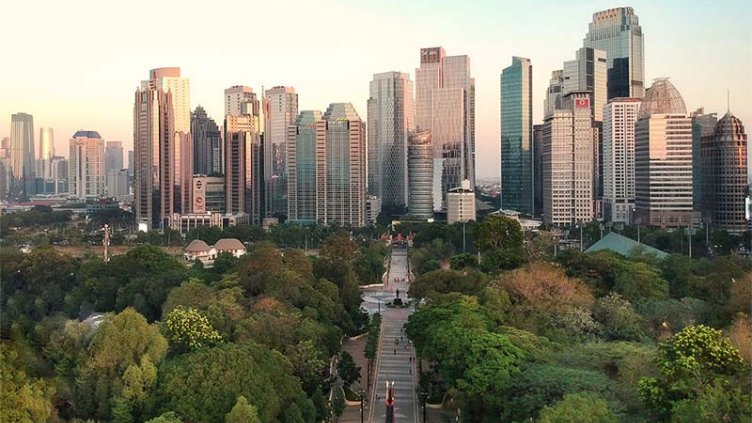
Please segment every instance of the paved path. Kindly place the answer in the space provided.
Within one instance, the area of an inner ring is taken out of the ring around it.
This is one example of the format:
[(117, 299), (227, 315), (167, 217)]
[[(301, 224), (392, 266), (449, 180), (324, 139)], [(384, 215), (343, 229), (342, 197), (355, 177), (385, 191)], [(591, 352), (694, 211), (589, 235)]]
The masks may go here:
[(408, 279), (407, 268), (407, 251), (403, 248), (393, 248), (389, 273), (384, 288), (366, 292), (364, 298), (364, 307), (371, 312), (381, 309), (382, 319), (381, 333), (377, 358), (375, 366), (375, 385), (371, 392), (368, 422), (376, 423), (385, 421), (385, 411), (384, 398), (387, 381), (395, 383), (395, 415), (399, 423), (418, 423), (418, 405), (416, 392), (417, 378), (415, 363), (409, 359), (414, 356), (414, 351), (408, 343), (407, 337), (402, 331), (403, 327), (412, 311), (412, 308), (388, 308), (383, 305), (394, 298), (397, 289), (399, 289), (401, 298), (407, 300)]

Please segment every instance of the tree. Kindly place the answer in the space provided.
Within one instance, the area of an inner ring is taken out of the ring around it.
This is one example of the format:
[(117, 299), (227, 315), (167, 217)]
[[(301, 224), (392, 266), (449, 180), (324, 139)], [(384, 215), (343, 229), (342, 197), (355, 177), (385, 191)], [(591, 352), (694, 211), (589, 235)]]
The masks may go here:
[(566, 395), (552, 407), (547, 406), (542, 409), (538, 421), (540, 423), (616, 423), (617, 419), (609, 409), (606, 401), (596, 394), (588, 393), (576, 393)]
[(476, 256), (468, 253), (463, 253), (458, 255), (452, 256), (451, 261), (451, 268), (454, 270), (461, 270), (465, 268), (474, 268), (478, 266), (478, 261)]
[(616, 340), (639, 341), (643, 339), (646, 335), (646, 323), (642, 317), (635, 311), (630, 302), (624, 299), (619, 294), (613, 293), (605, 297), (599, 298), (595, 303), (593, 307), (593, 317), (603, 325), (603, 333), (607, 340)]
[(170, 411), (162, 414), (160, 416), (147, 421), (146, 423), (183, 423), (183, 421), (175, 412)]
[(252, 341), (233, 344), (229, 343), (179, 356), (166, 362), (160, 369), (160, 377), (156, 394), (154, 398), (154, 406), (174, 410), (189, 421), (208, 423), (222, 421), (239, 396), (250, 398), (258, 409), (258, 415), (261, 421), (270, 422), (275, 421), (284, 414), (284, 409), (299, 396), (303, 394), (299, 380), (292, 373), (292, 368), (288, 360), (280, 353)]
[(258, 411), (256, 407), (248, 403), (247, 399), (241, 395), (238, 398), (235, 404), (229, 413), (225, 417), (225, 423), (262, 423), (258, 415)]
[(17, 353), (0, 343), (0, 422), (46, 422), (52, 412), (52, 398), (56, 390), (43, 380), (29, 377), (21, 367), (21, 362)]
[(470, 295), (476, 294), (481, 290), (488, 285), (488, 277), (481, 272), (473, 269), (467, 269), (463, 270), (436, 270), (418, 276), (410, 286), (408, 296), (419, 299), (454, 292)]
[[(114, 399), (120, 397), (125, 393), (127, 400), (129, 395), (136, 399), (143, 399), (146, 393), (138, 393), (138, 389), (148, 390), (155, 380), (153, 366), (159, 363), (165, 355), (168, 342), (161, 335), (157, 326), (148, 324), (145, 318), (132, 308), (127, 308), (122, 312), (109, 318), (98, 327), (88, 347), (88, 357), (77, 383), (77, 403), (83, 415), (94, 415), (101, 419), (110, 419), (110, 402)], [(132, 366), (140, 366), (140, 369), (131, 369)], [(123, 378), (126, 373), (130, 374), (124, 381)], [(128, 394), (128, 389), (132, 390), (133, 394)], [(137, 387), (138, 380), (141, 385)]]
[(635, 301), (645, 299), (664, 299), (668, 297), (668, 282), (662, 278), (659, 272), (648, 264), (640, 262), (625, 262), (623, 268), (617, 273), (614, 284), (614, 290), (630, 301)]
[(211, 346), (221, 341), (221, 336), (211, 325), (206, 317), (194, 309), (189, 307), (178, 306), (166, 315), (164, 325), (165, 335), (174, 351), (179, 353), (182, 352), (194, 351)]
[(743, 394), (741, 389), (711, 385), (700, 391), (696, 398), (682, 400), (675, 404), (672, 410), (672, 422), (681, 423), (747, 422), (752, 421), (752, 396)]
[(659, 378), (642, 378), (639, 383), (639, 391), (641, 399), (657, 416), (667, 419), (670, 415), (674, 406), (684, 400), (693, 400), (701, 396), (703, 391), (712, 387), (723, 387), (729, 377), (738, 374), (742, 368), (742, 359), (736, 349), (721, 331), (702, 325), (687, 327), (659, 346), (656, 362), (660, 370)]
[(360, 381), (361, 376), (360, 374), (361, 368), (355, 364), (352, 356), (347, 351), (343, 351), (340, 359), (337, 365), (337, 371), (345, 386), (348, 387), (354, 383)]
[(500, 269), (509, 270), (518, 267), (524, 263), (527, 255), (523, 245), (522, 231), (519, 221), (500, 215), (488, 215), (475, 229), (475, 243), (483, 255), (480, 266), (487, 271), (496, 271)]

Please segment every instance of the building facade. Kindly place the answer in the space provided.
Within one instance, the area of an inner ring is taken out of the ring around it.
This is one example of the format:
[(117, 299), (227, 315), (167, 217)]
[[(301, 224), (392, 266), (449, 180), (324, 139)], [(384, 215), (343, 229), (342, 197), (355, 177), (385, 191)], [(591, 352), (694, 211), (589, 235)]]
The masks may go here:
[(533, 200), (533, 162), (532, 139), (532, 67), (529, 59), (513, 56), (512, 65), (502, 70), (500, 87), (501, 109), (500, 131), (501, 135), (501, 208), (506, 209), (511, 209), (527, 214), (532, 214), (534, 209)]
[(658, 78), (648, 90), (641, 104), (635, 130), (635, 223), (652, 226), (667, 227), (687, 227), (693, 224), (692, 138), (692, 128), (691, 119), (687, 115), (684, 102), (680, 94), (667, 78)]
[(38, 148), (36, 152), (37, 166), (37, 172), (36, 170), (37, 177), (45, 179), (51, 179), (51, 159), (55, 156), (54, 141), (54, 130), (51, 128), (40, 128)]
[(226, 209), (226, 196), (225, 187), (226, 181), (224, 177), (220, 176), (215, 176), (195, 175), (193, 178), (193, 192), (192, 196), (193, 202), (191, 213), (196, 214), (203, 214), (207, 212), (225, 213)]
[(357, 227), (364, 226), (366, 222), (366, 181), (367, 177), (366, 166), (366, 132), (365, 124), (360, 118), (351, 103), (331, 103), (322, 118), (326, 123), (326, 151), (325, 155), (326, 177), (326, 211), (318, 214), (325, 216), (324, 224), (334, 224)]
[[(127, 187), (123, 189), (121, 178), (121, 172), (124, 168), (123, 163), (123, 151), (122, 142), (118, 141), (109, 141), (105, 143), (105, 162), (104, 166), (105, 178), (105, 193), (109, 196), (120, 196), (128, 194)], [(126, 185), (127, 183), (127, 171), (126, 173)]]
[[(287, 163), (288, 205), (287, 215), (289, 221), (305, 224), (314, 224), (323, 220), (325, 216), (319, 216), (319, 209), (324, 210), (325, 180), (318, 175), (326, 173), (326, 164), (323, 158), (326, 146), (326, 124), (322, 118), (322, 112), (307, 110), (301, 112), (296, 119), (288, 128), (286, 146)], [(319, 195), (323, 196), (320, 201)]]
[(416, 130), (431, 130), (434, 150), (434, 209), (439, 210), (445, 209), (446, 192), (460, 185), (461, 181), (467, 179), (473, 187), (475, 183), (475, 82), (470, 73), (470, 60), (468, 56), (446, 56), (443, 47), (421, 48), (420, 57), (420, 67), (416, 69)]
[(408, 140), (408, 187), (409, 191), (408, 200), (408, 212), (411, 217), (424, 220), (433, 218), (433, 163), (433, 149), (430, 129), (410, 133)]
[(197, 106), (191, 115), (191, 132), (193, 140), (193, 174), (210, 175), (222, 174), (222, 138), (220, 129), (214, 120), (209, 117), (203, 107)]
[(604, 117), (602, 138), (603, 190), (604, 214), (605, 220), (613, 222), (630, 223), (634, 206), (635, 190), (635, 125), (641, 103), (641, 99), (629, 98), (614, 98), (609, 101), (604, 109)]
[(70, 140), (70, 151), (68, 164), (69, 192), (74, 197), (81, 199), (93, 198), (97, 199), (103, 196), (106, 190), (105, 177), (105, 144), (99, 133), (95, 131), (77, 131)]
[(589, 222), (594, 218), (593, 197), (593, 147), (596, 134), (593, 128), (591, 113), (590, 96), (588, 92), (578, 93), (569, 94), (563, 98), (563, 108), (556, 110), (546, 118), (541, 130), (542, 142), (542, 173), (543, 219), (546, 224), (569, 225), (581, 222)]
[(261, 224), (261, 179), (262, 175), (261, 168), (262, 153), (261, 138), (258, 132), (258, 116), (247, 114), (245, 115), (228, 115), (225, 119), (225, 170), (226, 212), (233, 214), (248, 214), (251, 224)]
[(265, 194), (264, 216), (269, 217), (287, 213), (288, 191), (287, 180), (288, 176), (286, 154), (287, 133), (288, 127), (294, 123), (298, 113), (298, 95), (293, 87), (277, 86), (263, 92), (264, 130), (264, 172)]
[[(692, 125), (692, 152), (693, 200), (693, 207), (696, 212), (702, 212), (704, 209), (703, 202), (704, 198), (703, 191), (703, 179), (702, 158), (701, 143), (702, 137), (713, 135), (718, 121), (716, 113), (704, 114), (704, 108), (700, 108), (691, 113)], [(706, 215), (702, 215), (704, 220)]]
[(563, 66), (562, 81), (562, 96), (574, 92), (586, 92), (590, 93), (591, 99), (591, 111), (594, 121), (603, 122), (603, 109), (607, 100), (607, 59), (605, 51), (586, 47), (578, 49), (574, 60), (564, 62)]
[(593, 15), (593, 19), (589, 26), (589, 30), (583, 41), (582, 46), (605, 51), (607, 58), (607, 75), (608, 99), (619, 97), (641, 98), (645, 95), (644, 76), (644, 49), (643, 36), (639, 20), (632, 7), (619, 7), (598, 12)]
[(703, 190), (703, 221), (715, 229), (725, 230), (737, 234), (746, 232), (748, 224), (745, 213), (745, 201), (748, 189), (747, 173), (748, 169), (747, 138), (742, 122), (729, 112), (718, 121), (712, 134), (703, 136), (701, 140), (702, 176)]
[(447, 224), (460, 223), (464, 223), (476, 220), (475, 196), (469, 181), (466, 180), (461, 182), (461, 186), (450, 190), (447, 196)]
[(36, 172), (33, 116), (25, 113), (16, 113), (11, 116), (10, 157), (9, 167), (10, 173), (10, 191), (13, 196), (24, 199), (36, 194), (35, 185)]
[(375, 73), (373, 79), (370, 83), (370, 96), (368, 104), (368, 194), (379, 198), (384, 209), (393, 212), (403, 212), (407, 204), (408, 187), (407, 162), (407, 144), (408, 132), (414, 128), (415, 110), (413, 98), (413, 84), (408, 74), (397, 72)]

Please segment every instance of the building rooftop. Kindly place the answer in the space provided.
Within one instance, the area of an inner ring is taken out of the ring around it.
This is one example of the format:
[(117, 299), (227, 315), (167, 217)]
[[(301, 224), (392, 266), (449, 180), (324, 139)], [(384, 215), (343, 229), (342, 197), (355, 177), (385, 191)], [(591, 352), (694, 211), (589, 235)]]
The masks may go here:
[(608, 250), (626, 256), (631, 256), (636, 249), (640, 250), (644, 253), (654, 255), (659, 259), (662, 259), (668, 256), (668, 253), (638, 242), (632, 239), (619, 234), (615, 232), (610, 232), (585, 251), (587, 253), (604, 250)]
[(185, 252), (205, 252), (210, 250), (210, 248), (204, 241), (197, 239), (196, 239), (192, 241), (185, 247)]
[(220, 239), (215, 243), (214, 248), (218, 251), (243, 250), (245, 250), (245, 246), (238, 239), (232, 238), (225, 239)]
[(638, 119), (649, 116), (653, 114), (676, 114), (687, 115), (687, 110), (683, 98), (676, 88), (669, 82), (668, 78), (657, 78), (646, 92), (645, 96), (640, 107)]
[(101, 138), (100, 134), (96, 131), (80, 130), (73, 135), (73, 138), (86, 138), (101, 139)]

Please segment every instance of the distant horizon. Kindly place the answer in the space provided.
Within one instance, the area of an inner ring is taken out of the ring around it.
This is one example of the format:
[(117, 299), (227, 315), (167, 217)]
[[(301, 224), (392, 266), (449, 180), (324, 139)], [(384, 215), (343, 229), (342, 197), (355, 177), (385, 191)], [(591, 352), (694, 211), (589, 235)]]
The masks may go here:
[[(350, 102), (364, 121), (367, 117), (368, 85), (374, 74), (391, 71), (408, 73), (414, 84), (420, 48), (442, 46), (448, 55), (469, 55), (476, 84), (476, 177), (484, 179), (499, 178), (499, 75), (515, 56), (530, 58), (533, 68), (533, 124), (542, 123), (542, 105), (551, 72), (561, 68), (564, 61), (574, 59), (595, 12), (615, 7), (632, 6), (643, 28), (645, 49), (645, 84), (647, 89), (656, 77), (669, 77), (684, 98), (688, 114), (700, 107), (721, 117), (727, 112), (727, 91), (730, 91), (730, 111), (748, 126), (752, 124), (752, 87), (745, 72), (752, 67), (752, 37), (746, 29), (752, 13), (743, 1), (688, 6), (676, 0), (662, 2), (636, 1), (622, 5), (590, 0), (576, 5), (539, 0), (533, 8), (530, 4), (482, 1), (436, 5), (426, 0), (404, 4), (394, 0), (372, 3), (366, 1), (277, 4), (253, 4), (235, 1), (199, 9), (178, 3), (150, 5), (144, 0), (125, 5), (105, 5), (88, 0), (74, 5), (50, 2), (44, 14), (37, 13), (35, 4), (10, 3), (7, 16), (34, 17), (33, 26), (26, 19), (10, 19), (3, 27), (15, 38), (6, 51), (9, 61), (0, 84), (3, 100), (0, 109), (0, 138), (10, 136), (11, 115), (18, 112), (33, 114), (36, 145), (41, 126), (54, 129), (56, 154), (68, 157), (68, 141), (77, 130), (97, 130), (105, 141), (122, 141), (127, 164), (127, 151), (132, 149), (132, 112), (134, 91), (153, 68), (176, 66), (191, 83), (191, 111), (200, 105), (221, 126), (223, 119), (223, 90), (234, 85), (249, 85), (259, 96), (264, 88), (282, 85), (294, 87), (299, 96), (299, 110), (325, 110), (330, 103)], [(249, 16), (248, 25), (236, 25), (228, 16)], [(160, 19), (144, 19), (143, 10)]]

